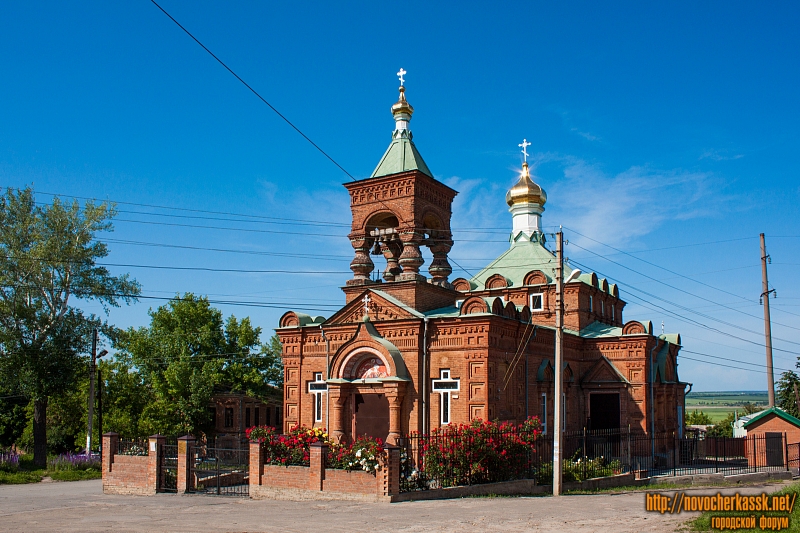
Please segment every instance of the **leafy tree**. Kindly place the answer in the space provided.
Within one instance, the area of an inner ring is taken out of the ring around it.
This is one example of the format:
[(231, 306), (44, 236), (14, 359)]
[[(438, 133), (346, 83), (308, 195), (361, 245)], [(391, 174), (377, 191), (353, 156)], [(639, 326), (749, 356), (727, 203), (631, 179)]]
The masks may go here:
[(73, 304), (77, 301), (100, 303), (104, 309), (135, 300), (140, 291), (139, 283), (125, 275), (115, 277), (95, 261), (108, 255), (107, 245), (96, 240), (97, 233), (114, 229), (110, 221), (116, 212), (111, 204), (86, 202), (82, 209), (77, 202), (64, 203), (56, 197), (51, 205), (37, 206), (32, 188), (16, 191), (9, 189), (0, 198), (0, 378), (5, 384), (32, 399), (34, 464), (45, 467), (47, 450), (47, 410), (49, 397), (63, 394), (73, 386), (79, 372), (86, 370), (86, 358), (80, 355), (88, 351), (93, 326), (110, 333), (111, 328), (94, 315), (87, 315)]
[(139, 429), (142, 414), (149, 404), (154, 401), (154, 394), (141, 373), (131, 366), (130, 362), (120, 358), (116, 358), (108, 361), (101, 360), (99, 367), (100, 374), (103, 384), (101, 393), (102, 397), (103, 421), (104, 430), (112, 430), (129, 437), (144, 437), (152, 434)]
[(788, 413), (796, 417), (800, 416), (797, 405), (794, 387), (796, 386), (800, 387), (800, 376), (796, 373), (792, 371), (783, 372), (777, 384), (776, 398), (776, 402), (779, 407)]
[(282, 374), (279, 355), (275, 357), (274, 344), (262, 346), (259, 340), (261, 329), (252, 327), (249, 318), (239, 320), (232, 315), (224, 322), (221, 312), (210, 305), (207, 298), (187, 293), (149, 313), (151, 318), (150, 326), (121, 332), (115, 346), (120, 350), (117, 357), (140, 373), (144, 384), (152, 390), (152, 399), (144, 408), (138, 423), (139, 433), (161, 433), (166, 434), (209, 433), (212, 421), (208, 407), (214, 392), (238, 392), (261, 398), (272, 395)]
[(730, 413), (726, 418), (720, 421), (712, 427), (708, 428), (707, 433), (708, 436), (719, 437), (733, 437), (733, 428), (732, 426), (735, 420), (734, 413)]
[(15, 444), (22, 434), (26, 424), (26, 407), (29, 401), (23, 394), (13, 394), (13, 389), (6, 389), (0, 386), (0, 449), (10, 447)]
[(709, 415), (702, 411), (695, 410), (687, 414), (685, 422), (686, 425), (712, 425), (713, 423)]

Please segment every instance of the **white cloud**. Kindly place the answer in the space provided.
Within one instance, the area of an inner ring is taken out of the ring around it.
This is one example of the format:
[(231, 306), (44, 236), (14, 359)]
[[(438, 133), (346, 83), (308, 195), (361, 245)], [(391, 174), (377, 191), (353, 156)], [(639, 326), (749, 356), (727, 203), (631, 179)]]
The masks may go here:
[(735, 160), (743, 158), (745, 156), (741, 154), (728, 155), (728, 150), (723, 150), (707, 149), (702, 152), (699, 158), (700, 160), (705, 159), (710, 159), (716, 161), (720, 161)]
[[(670, 220), (683, 220), (714, 215), (726, 200), (719, 192), (717, 180), (711, 173), (677, 170), (660, 171), (637, 165), (615, 175), (608, 175), (597, 167), (581, 160), (573, 159), (564, 166), (563, 179), (552, 185), (548, 193), (551, 203), (551, 219), (571, 228), (588, 237), (613, 245), (624, 245), (655, 230)], [(680, 199), (680, 209), (675, 209), (676, 199)]]

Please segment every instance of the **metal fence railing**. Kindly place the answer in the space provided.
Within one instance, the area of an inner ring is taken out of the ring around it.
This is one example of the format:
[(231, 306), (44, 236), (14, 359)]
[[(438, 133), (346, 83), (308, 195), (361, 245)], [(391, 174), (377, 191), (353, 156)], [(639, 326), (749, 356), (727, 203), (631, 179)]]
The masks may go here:
[[(620, 427), (620, 429), (564, 432), (562, 442), (562, 479), (565, 483), (637, 471), (642, 477), (688, 475), (714, 473), (731, 474), (795, 469), (800, 472), (800, 444), (788, 444), (785, 433), (768, 433), (739, 438), (688, 435), (680, 436), (673, 433), (647, 434)], [(538, 484), (552, 483), (553, 435), (539, 435), (537, 439), (517, 429), (512, 428), (479, 435), (444, 432), (429, 436), (414, 434), (401, 439), (401, 488), (403, 492), (522, 479), (535, 479)]]
[(145, 456), (149, 455), (149, 439), (127, 439), (119, 438), (116, 453), (120, 455), (124, 455)]

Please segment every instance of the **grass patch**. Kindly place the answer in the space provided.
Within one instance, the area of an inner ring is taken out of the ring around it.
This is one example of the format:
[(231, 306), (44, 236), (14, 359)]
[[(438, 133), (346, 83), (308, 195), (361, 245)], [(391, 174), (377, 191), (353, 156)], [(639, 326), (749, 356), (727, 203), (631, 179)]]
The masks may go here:
[(23, 484), (40, 482), (45, 474), (44, 470), (30, 471), (21, 470), (16, 472), (10, 472), (0, 471), (0, 484)]
[(97, 470), (74, 470), (72, 471), (60, 471), (50, 472), (49, 475), (54, 481), (77, 481), (95, 479), (99, 479), (102, 477), (102, 473)]
[(0, 471), (0, 484), (23, 484), (40, 482), (46, 475), (56, 481), (76, 481), (94, 479), (98, 479), (102, 477), (99, 460), (86, 458), (75, 454), (66, 454), (48, 457), (48, 469), (42, 469), (34, 466), (32, 454), (23, 454), (13, 463), (5, 463)]
[[(786, 513), (776, 512), (746, 512), (742, 511), (738, 512), (730, 511), (732, 512), (706, 512), (694, 520), (688, 522), (687, 525), (691, 531), (711, 531), (711, 516), (730, 517), (756, 515), (756, 529), (742, 529), (736, 531), (740, 532), (758, 532), (762, 531), (758, 526), (758, 518), (760, 515), (769, 516), (786, 516)], [(796, 532), (800, 532), (800, 504), (796, 503), (794, 509), (789, 518), (789, 528), (782, 531)], [(800, 494), (800, 483), (796, 482), (779, 491), (772, 493), (776, 495), (791, 494)]]

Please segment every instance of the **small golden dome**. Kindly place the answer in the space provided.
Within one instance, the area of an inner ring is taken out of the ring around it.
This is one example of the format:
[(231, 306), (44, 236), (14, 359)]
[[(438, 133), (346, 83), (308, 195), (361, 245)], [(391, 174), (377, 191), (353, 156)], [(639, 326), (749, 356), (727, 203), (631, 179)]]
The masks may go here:
[(542, 206), (546, 203), (547, 197), (545, 191), (538, 185), (531, 180), (529, 174), (528, 165), (526, 161), (523, 165), (523, 170), (522, 175), (519, 180), (508, 192), (506, 196), (506, 200), (509, 206), (525, 202), (538, 204)]
[(414, 111), (413, 107), (408, 103), (404, 95), (405, 89), (402, 85), (398, 88), (400, 92), (399, 99), (391, 108), (392, 114), (396, 116), (401, 113), (412, 115)]

